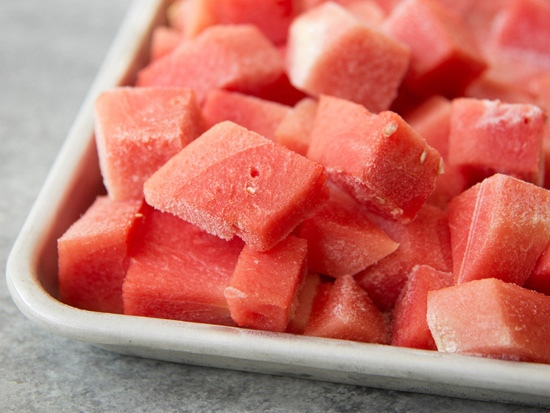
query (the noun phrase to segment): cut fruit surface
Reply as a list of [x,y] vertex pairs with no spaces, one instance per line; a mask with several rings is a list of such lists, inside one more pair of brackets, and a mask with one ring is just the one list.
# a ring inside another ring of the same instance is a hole
[[235,325],[231,318],[223,293],[229,282],[243,246],[242,241],[238,239],[226,241],[206,233],[201,229],[170,214],[161,212],[149,207],[146,212],[143,226],[138,234],[123,287],[124,314],[226,325]]
[[550,326],[548,322],[550,315],[550,297],[497,279],[484,279],[434,291],[428,292],[428,305],[427,320],[439,351],[511,360],[550,363],[550,348],[548,344],[550,337]]
[[317,207],[328,198],[325,173],[321,166],[249,130],[227,121],[213,127],[174,157],[150,178],[144,186],[145,196],[148,203],[161,210],[169,212],[197,225],[205,230],[222,238],[230,239],[235,235],[240,236],[252,249],[266,251],[283,239]]

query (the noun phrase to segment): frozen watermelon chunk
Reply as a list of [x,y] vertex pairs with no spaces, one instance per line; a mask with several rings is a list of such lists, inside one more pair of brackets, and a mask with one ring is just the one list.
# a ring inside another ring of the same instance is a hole
[[[550,70],[545,73],[535,77],[530,80],[528,90],[533,96],[534,94],[535,104],[544,110],[546,114],[550,113]],[[547,123],[547,127],[545,137],[550,140],[550,128]]]
[[166,12],[167,23],[169,27],[173,28],[183,33],[185,20],[187,16],[190,3],[188,0],[175,0],[167,7]]
[[262,252],[255,251],[245,246],[240,255],[229,284],[224,293],[232,318],[238,325],[265,331],[284,332],[296,307],[299,292],[306,274],[307,241],[293,236],[289,236],[268,251]]
[[238,239],[227,241],[206,233],[197,227],[170,214],[161,212],[149,207],[145,211],[145,219],[132,252],[128,272],[123,285],[124,314],[224,325],[235,325],[231,318],[223,293],[228,284],[244,244]]
[[312,98],[304,98],[295,104],[292,110],[283,118],[275,131],[275,141],[280,144],[306,157],[308,150],[318,105],[317,100]]
[[267,38],[276,44],[283,44],[286,40],[288,28],[297,11],[297,2],[292,0],[188,0],[189,4],[183,23],[187,37],[194,36],[210,26],[222,24],[232,24],[236,25],[251,24],[259,28]]
[[298,294],[297,303],[294,313],[291,317],[287,327],[286,332],[296,334],[303,334],[312,310],[314,300],[321,282],[321,278],[319,274],[312,271],[307,271],[303,285]]
[[406,223],[413,219],[435,187],[436,180],[442,169],[441,156],[397,114],[387,110],[375,116],[362,106],[346,100],[324,95],[320,99],[317,115],[307,157],[324,165],[331,180],[338,186],[346,190],[361,204],[381,215]]
[[356,17],[366,23],[376,26],[380,26],[386,18],[386,13],[378,3],[374,1],[370,0],[356,0],[351,2],[344,7]]
[[451,111],[452,105],[450,100],[440,95],[434,95],[426,100],[412,111],[407,114],[404,118],[410,126],[424,138],[428,144],[438,151],[443,159],[444,171],[437,179],[435,188],[429,197],[427,201],[433,205],[446,209],[450,200],[461,193],[466,187],[467,182],[461,170],[457,167],[448,163],[448,157]]
[[449,10],[436,0],[405,0],[395,8],[384,24],[385,29],[397,39],[408,45],[411,51],[411,58],[410,67],[405,80],[408,87],[422,95],[441,94],[449,97],[453,97],[461,94],[466,86],[482,72],[487,66],[474,40],[460,17]]
[[550,53],[550,27],[548,23],[550,20],[550,4],[544,0],[511,0],[498,20],[497,27],[493,35],[493,39],[497,46],[504,49],[514,50],[524,55],[529,54],[539,55],[542,59],[548,60]]
[[267,85],[278,79],[283,74],[283,61],[278,51],[271,43],[256,27],[249,25],[217,25],[207,29],[199,35],[183,43],[170,54],[149,64],[138,73],[137,86],[154,86],[191,87],[195,92],[198,101],[201,105],[210,90],[222,88],[247,93],[257,92]]
[[144,88],[122,87],[105,91],[95,101],[95,133],[102,176],[109,195],[113,200],[136,199],[143,199],[143,184],[158,168],[190,142],[199,136],[205,129],[204,121],[192,90],[185,88]]
[[[507,103],[534,103],[534,98],[528,90],[523,79],[532,77],[533,72],[524,70],[518,71],[514,71],[514,66],[520,64],[519,60],[505,59],[499,58],[492,62],[492,67],[470,83],[464,92],[464,97],[506,102]],[[494,70],[495,66],[499,69]],[[521,60],[521,64],[525,63]]]
[[461,168],[472,185],[497,172],[509,175],[540,185],[543,181],[544,167],[543,163],[542,144],[544,128],[544,113],[539,107],[528,104],[510,104],[497,101],[482,100],[467,98],[454,99],[452,104],[451,123],[449,142],[449,163]]
[[314,301],[310,318],[305,328],[304,335],[339,339],[382,344],[389,344],[390,339],[388,323],[384,316],[372,302],[366,292],[358,286],[351,275],[338,277],[335,282],[322,284]]
[[550,297],[497,279],[484,279],[470,282],[428,293],[428,303],[427,320],[439,351],[458,353],[494,358],[543,363],[550,363],[550,347],[548,343],[550,339]]
[[153,29],[150,47],[150,60],[156,60],[170,53],[177,48],[184,39],[181,32],[177,29],[166,26],[158,26]]
[[426,317],[427,311],[427,296],[429,291],[437,290],[443,288],[450,287],[453,283],[453,273],[438,271],[429,266],[422,265],[413,267],[406,284],[398,300],[395,308],[393,312],[392,333],[392,345],[397,346],[432,350],[436,350],[436,345],[428,326]]
[[301,224],[299,236],[308,241],[308,267],[314,271],[333,277],[337,277],[345,275],[353,275],[373,264],[396,250],[398,245],[369,219],[350,196],[335,188],[331,188],[329,200],[322,205],[312,217],[308,218]]
[[523,287],[531,289],[542,293],[550,296],[550,244],[546,246],[544,251],[539,258],[535,266],[533,271],[529,277],[523,285]]
[[222,238],[229,239],[236,235],[244,239],[251,249],[267,251],[284,238],[319,205],[328,198],[325,172],[321,166],[249,130],[228,121],[216,125],[199,137],[163,166],[145,183],[144,190],[147,202],[158,209],[169,212],[197,225],[205,230]]
[[400,294],[406,283],[408,275],[415,265],[428,265],[439,271],[450,272],[452,268],[452,259],[451,246],[447,215],[444,211],[427,203],[420,211],[415,220],[406,225],[390,220],[383,220],[371,215],[372,220],[394,240],[400,244],[397,250],[383,259],[356,275],[356,279],[359,285],[366,290],[375,304],[384,311],[393,309]]
[[301,0],[304,9],[308,9],[319,6],[320,4],[325,3],[330,1],[338,4],[348,9],[352,9],[355,7],[361,7],[365,3],[370,3],[372,8],[378,8],[382,13],[386,14],[390,12],[401,0],[336,0]]
[[452,105],[450,100],[440,95],[434,95],[427,99],[413,110],[405,115],[404,118],[408,124],[424,138],[428,144],[438,151],[443,159],[447,159],[448,153],[450,127],[451,109]]
[[495,278],[521,285],[526,281],[550,238],[550,191],[503,174],[496,174],[464,192],[449,203],[449,219],[452,247],[454,277],[457,284],[484,278]]
[[69,305],[87,310],[116,313],[122,313],[122,285],[128,266],[128,254],[141,213],[142,201],[113,201],[106,196],[99,196],[80,219],[73,224],[58,240],[58,264],[59,296],[61,301]]
[[203,112],[208,128],[223,121],[231,121],[237,124],[255,132],[265,137],[273,140],[275,136],[275,132],[284,117],[291,111],[291,107],[285,105],[236,92],[230,92],[222,90],[214,90],[208,94],[207,98],[203,106]]
[[372,26],[365,24],[344,8],[329,1],[300,15],[290,25],[286,57],[287,72],[292,84],[296,87],[316,97],[322,94],[332,95],[353,101],[363,105],[374,112],[388,109],[397,94],[397,90],[407,70],[409,59],[409,49]]

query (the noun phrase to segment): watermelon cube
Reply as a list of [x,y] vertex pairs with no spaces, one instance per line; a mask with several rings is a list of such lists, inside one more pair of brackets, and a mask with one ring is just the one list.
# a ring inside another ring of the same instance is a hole
[[439,95],[434,95],[426,100],[405,116],[404,118],[410,126],[424,138],[426,139],[427,143],[439,152],[443,160],[444,172],[437,179],[435,188],[427,200],[431,204],[446,209],[450,200],[461,193],[466,187],[467,182],[461,170],[456,166],[448,164],[448,157],[451,111],[452,105],[450,100]]
[[158,26],[153,29],[150,47],[150,59],[153,61],[171,53],[171,52],[177,48],[184,39],[180,31],[174,28],[166,26]]
[[365,24],[344,8],[329,1],[296,17],[290,26],[286,57],[287,72],[292,84],[297,88],[315,97],[325,94],[336,96],[356,102],[375,112],[388,109],[397,94],[397,90],[407,70],[409,61],[409,50],[399,42],[391,38],[373,26]]
[[217,25],[204,30],[201,34],[183,43],[168,55],[149,64],[138,73],[137,86],[153,86],[190,87],[195,91],[198,103],[203,103],[209,91],[222,88],[247,93],[257,92],[267,85],[278,79],[283,74],[283,62],[280,54],[270,41],[255,27],[250,25]]
[[188,0],[173,0],[171,4],[167,7],[166,11],[167,25],[170,27],[183,33],[185,21],[189,11],[188,11],[190,3]]
[[379,4],[374,1],[370,0],[355,0],[344,6],[348,11],[365,23],[376,26],[381,26],[386,17],[386,13]]
[[497,172],[513,176],[539,185],[543,183],[544,170],[542,148],[545,114],[539,107],[528,104],[509,104],[498,101],[481,100],[468,98],[454,99],[452,104],[451,125],[449,140],[449,163],[461,168],[470,184],[476,183]]
[[407,123],[425,139],[428,144],[438,151],[443,159],[446,160],[448,156],[451,110],[452,105],[450,100],[440,95],[434,95],[427,99],[403,117]]
[[366,292],[359,287],[351,275],[338,277],[334,283],[326,283],[321,285],[315,298],[310,318],[305,328],[304,335],[382,344],[390,344],[389,325],[385,317],[372,302]]
[[250,24],[259,28],[266,37],[276,44],[283,44],[286,40],[288,28],[292,19],[297,12],[295,0],[188,0],[189,4],[183,23],[186,36],[191,38],[210,26],[223,24],[227,25],[231,24],[236,25]]
[[365,9],[368,7],[364,4],[368,4],[372,10],[376,10],[376,12],[372,11],[371,13],[375,14],[383,13],[384,15],[390,12],[401,0],[330,0],[300,0],[305,10],[316,7],[323,3],[330,1],[338,4],[344,7],[349,10],[353,11],[356,9]]
[[318,105],[317,100],[312,98],[304,98],[295,104],[292,110],[283,118],[275,131],[275,141],[280,144],[306,157],[311,137],[311,133],[313,129]]
[[190,142],[204,132],[205,125],[193,91],[186,88],[146,88],[120,87],[103,92],[95,101],[95,133],[102,176],[109,195],[113,200],[143,199],[143,184],[158,168]]
[[523,285],[523,287],[531,289],[542,293],[550,296],[550,244],[546,246],[544,251],[539,258],[535,266],[533,271]]
[[550,55],[550,27],[548,23],[550,20],[550,4],[544,0],[511,0],[507,6],[499,19],[496,29],[493,34],[493,40],[498,48],[506,49],[517,52],[523,57],[530,56],[536,60],[547,60]]
[[483,278],[497,278],[504,281],[522,285],[530,275],[536,263],[550,239],[550,191],[503,174],[496,174],[467,190],[449,203],[449,222],[451,237],[455,283],[459,284]]
[[232,92],[221,90],[213,90],[208,95],[203,107],[203,112],[208,128],[223,121],[231,121],[270,139],[274,139],[276,130],[283,119],[291,110],[289,106],[236,92]]
[[476,44],[463,20],[436,0],[405,0],[395,8],[384,24],[385,29],[394,37],[408,45],[411,51],[411,58],[410,67],[405,80],[407,87],[419,94],[426,96],[437,94],[453,97],[461,94],[466,86],[482,72],[487,66]]
[[124,314],[223,325],[235,325],[231,318],[223,293],[228,284],[240,253],[244,245],[240,239],[226,241],[206,233],[197,227],[170,214],[161,212],[149,207],[145,210],[144,223],[133,248],[127,274],[123,286]]
[[309,270],[306,275],[303,285],[298,294],[296,307],[294,313],[291,317],[287,327],[286,332],[296,334],[303,334],[311,313],[315,296],[317,295],[318,289],[321,284],[321,277],[319,274]]
[[392,345],[397,346],[432,350],[436,350],[436,345],[428,326],[426,317],[427,311],[427,298],[428,292],[452,286],[453,284],[453,278],[452,273],[439,271],[425,265],[414,266],[409,275],[405,286],[398,300],[393,312],[392,333]]
[[122,285],[128,266],[128,253],[141,216],[142,201],[114,201],[106,196],[99,196],[83,215],[58,239],[58,265],[59,299],[66,304],[86,310],[115,313],[122,313]]
[[398,249],[398,244],[372,222],[349,195],[335,188],[331,188],[329,200],[322,205],[312,217],[306,219],[301,225],[299,235],[308,241],[308,267],[314,271],[333,277],[356,274]]
[[153,175],[144,185],[145,198],[149,204],[165,212],[169,212],[197,225],[207,231],[224,239],[230,239],[235,235],[242,237],[250,248],[265,251],[271,249],[328,198],[325,172],[321,166],[257,134],[227,120],[214,126],[182,150]]
[[232,319],[240,326],[267,331],[284,332],[297,305],[298,294],[302,286],[306,273],[307,241],[293,236],[289,236],[268,251],[262,252],[255,251],[245,246],[240,255],[229,284],[224,292]]
[[439,351],[511,360],[545,363],[550,363],[550,323],[550,297],[497,279],[490,278],[470,282],[451,287],[429,292],[428,297],[427,321]]
[[360,105],[343,99],[323,95],[320,99],[315,123],[308,152],[308,157],[324,166],[331,181],[351,194],[360,204],[381,215],[404,223],[411,222],[435,187],[436,180],[441,171],[442,163],[441,156],[396,113],[388,111],[375,115]]
[[376,264],[369,267],[355,276],[359,285],[366,290],[375,304],[384,311],[391,310],[396,304],[400,294],[406,284],[408,275],[416,265],[427,265],[439,271],[448,272],[452,271],[452,261],[451,244],[447,216],[444,211],[427,203],[420,211],[415,220],[408,224],[404,225],[391,220],[383,220],[371,214],[371,219],[395,241],[399,243],[397,250],[381,260]]
[[[504,59],[501,55],[497,58],[493,57],[492,67],[470,83],[464,92],[464,96],[470,98],[490,100],[495,101],[499,100],[508,103],[535,103],[534,98],[526,86],[525,81],[532,77],[535,72],[526,69],[522,61],[511,59]],[[516,70],[521,63],[521,70]]]

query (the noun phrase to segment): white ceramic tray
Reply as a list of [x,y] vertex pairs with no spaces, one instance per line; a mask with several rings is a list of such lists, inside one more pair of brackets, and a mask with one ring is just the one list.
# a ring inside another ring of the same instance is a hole
[[138,0],[132,6],[111,48],[102,68],[32,209],[11,252],[7,266],[7,283],[14,302],[27,317],[54,334],[93,344],[105,349],[124,354],[177,362],[391,389],[493,401],[512,402],[540,406],[550,406],[550,365],[502,361],[386,346],[255,331],[235,328],[85,311],[65,305],[57,300],[57,263],[56,240],[91,203],[97,194],[103,191],[93,136],[93,102],[100,91],[119,85],[127,85],[133,82],[137,70],[145,64],[151,29],[162,22],[168,1],[162,0]]

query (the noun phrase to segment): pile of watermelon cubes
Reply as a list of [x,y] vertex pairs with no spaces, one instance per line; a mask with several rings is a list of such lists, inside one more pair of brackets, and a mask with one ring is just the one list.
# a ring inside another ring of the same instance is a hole
[[550,131],[545,118],[550,106],[550,1],[542,0],[453,1],[449,0],[175,0],[168,8],[167,23],[152,32],[149,63],[138,72],[135,85],[104,91],[95,102],[96,142],[106,191],[58,241],[60,301],[82,309],[374,343],[522,361],[550,363],[550,167]]

